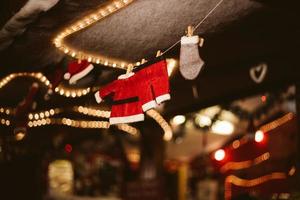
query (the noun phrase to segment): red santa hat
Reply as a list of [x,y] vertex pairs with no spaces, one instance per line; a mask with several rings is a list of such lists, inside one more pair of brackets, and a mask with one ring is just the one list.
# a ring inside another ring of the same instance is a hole
[[80,62],[77,61],[69,63],[68,68],[68,72],[64,74],[64,78],[69,81],[70,84],[75,84],[76,82],[84,77],[93,70],[94,66],[86,60],[83,60]]

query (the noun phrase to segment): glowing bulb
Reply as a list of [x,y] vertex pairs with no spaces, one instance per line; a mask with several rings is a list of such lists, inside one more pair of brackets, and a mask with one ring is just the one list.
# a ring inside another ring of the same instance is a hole
[[264,139],[264,133],[260,130],[258,130],[255,134],[255,141],[258,143],[262,142]]
[[239,140],[235,140],[232,144],[232,146],[235,150],[236,149],[240,147],[240,141]]
[[225,151],[222,149],[217,150],[214,154],[214,158],[218,161],[222,161],[225,157]]
[[15,135],[15,139],[18,141],[20,141],[24,139],[25,135],[25,133],[23,132],[19,132]]
[[207,116],[203,115],[198,115],[195,120],[196,120],[196,123],[201,127],[210,126],[212,122],[211,118]]
[[212,131],[217,134],[224,135],[229,135],[233,133],[234,131],[234,126],[231,122],[227,121],[222,121],[218,120],[217,122],[216,120],[216,124],[215,122],[212,127]]
[[172,120],[171,123],[175,125],[181,125],[182,124],[186,121],[186,117],[183,115],[179,115],[175,116]]

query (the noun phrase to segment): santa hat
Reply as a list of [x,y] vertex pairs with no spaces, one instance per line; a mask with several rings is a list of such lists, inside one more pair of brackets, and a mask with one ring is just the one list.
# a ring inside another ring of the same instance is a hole
[[71,62],[68,66],[68,72],[64,74],[64,78],[69,81],[70,84],[75,84],[76,82],[84,77],[93,70],[94,66],[86,60],[82,60],[81,62],[75,61],[76,62]]

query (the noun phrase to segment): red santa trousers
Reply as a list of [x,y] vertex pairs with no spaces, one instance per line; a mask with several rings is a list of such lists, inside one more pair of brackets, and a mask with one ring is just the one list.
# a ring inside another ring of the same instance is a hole
[[140,121],[144,121],[144,116],[142,108],[141,101],[139,101],[139,91],[136,87],[136,80],[133,72],[128,74],[125,74],[120,76],[119,78],[108,85],[100,89],[95,95],[96,100],[99,104],[102,100],[102,99],[112,94],[114,103],[113,104],[109,121],[110,121],[110,124],[129,123]]
[[167,100],[170,100],[170,90],[168,73],[166,60],[161,57],[157,58],[144,64],[133,70],[136,74],[135,75],[136,80],[138,84],[135,86],[139,88],[140,93],[139,97],[141,102],[143,111],[146,111],[157,106],[157,105]]

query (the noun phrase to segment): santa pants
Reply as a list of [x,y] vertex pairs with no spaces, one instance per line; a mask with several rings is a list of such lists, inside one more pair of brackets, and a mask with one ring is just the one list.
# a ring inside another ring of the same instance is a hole
[[142,104],[143,111],[146,111],[157,106],[159,104],[165,101],[170,99],[170,95],[169,91],[170,89],[169,85],[169,81],[167,69],[167,64],[165,60],[160,57],[154,60],[143,65],[134,70],[138,85],[137,86],[142,94],[139,95],[141,104]]

